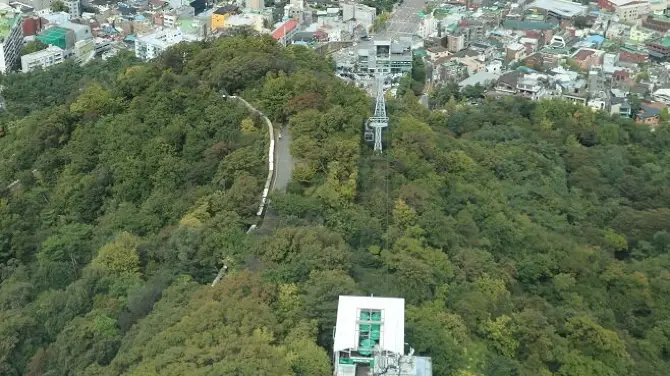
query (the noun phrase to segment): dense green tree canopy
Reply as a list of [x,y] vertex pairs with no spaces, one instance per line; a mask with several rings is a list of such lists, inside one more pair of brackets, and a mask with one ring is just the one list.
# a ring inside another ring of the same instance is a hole
[[[63,64],[41,72],[1,77],[7,107],[0,120],[7,130],[0,142],[0,375],[19,375],[305,375],[331,375],[329,353],[339,294],[368,294],[403,297],[406,302],[406,340],[420,354],[433,357],[435,375],[666,376],[670,358],[670,234],[670,127],[663,123],[656,131],[564,102],[533,102],[511,98],[468,106],[447,86],[433,96],[433,112],[420,106],[411,90],[388,103],[390,122],[383,155],[375,155],[361,140],[362,125],[372,108],[366,94],[335,78],[330,61],[301,46],[281,47],[269,37],[238,36],[174,46],[154,62],[140,63],[125,55],[84,67]],[[263,122],[238,102],[221,98],[221,93],[240,94],[276,123],[290,127],[295,165],[287,192],[271,195],[274,230],[245,234],[254,217],[265,179],[268,141]],[[216,287],[208,286],[224,261],[230,270]]]

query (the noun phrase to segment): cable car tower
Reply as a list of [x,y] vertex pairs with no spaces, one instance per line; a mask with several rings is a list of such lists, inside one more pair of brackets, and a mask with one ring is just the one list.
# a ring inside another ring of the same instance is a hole
[[368,126],[374,130],[374,151],[381,153],[382,151],[382,129],[388,127],[388,118],[386,113],[384,91],[384,81],[385,83],[384,73],[378,70],[376,74],[376,81],[377,91],[374,115],[368,119]]

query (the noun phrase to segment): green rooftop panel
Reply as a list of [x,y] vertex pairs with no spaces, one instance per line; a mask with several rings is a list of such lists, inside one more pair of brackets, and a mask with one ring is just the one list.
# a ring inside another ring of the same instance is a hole
[[37,40],[38,39],[44,43],[49,45],[53,45],[59,47],[63,49],[68,49],[68,30],[60,27],[53,27],[45,30],[42,34],[37,36]]

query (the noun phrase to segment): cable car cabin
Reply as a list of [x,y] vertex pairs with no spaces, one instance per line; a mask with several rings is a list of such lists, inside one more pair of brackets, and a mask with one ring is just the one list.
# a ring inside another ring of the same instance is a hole
[[369,118],[365,123],[364,134],[364,138],[365,142],[371,143],[374,142],[374,131],[369,125]]

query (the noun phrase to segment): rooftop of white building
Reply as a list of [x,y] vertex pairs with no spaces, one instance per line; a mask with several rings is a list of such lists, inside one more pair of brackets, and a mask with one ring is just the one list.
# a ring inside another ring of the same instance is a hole
[[45,49],[28,54],[22,56],[22,58],[33,60],[36,59],[40,59],[44,57],[50,56],[55,53],[59,52],[63,52],[64,50],[56,46],[50,45]]
[[634,0],[609,0],[609,2],[616,6],[621,6],[628,5],[632,3],[639,3],[643,2],[645,3],[648,1]]
[[160,30],[148,35],[136,37],[138,38],[136,39],[160,48],[166,48],[183,41],[186,40],[185,34],[178,30]]
[[240,14],[236,15],[232,15],[227,18],[225,22],[227,25],[234,26],[249,26],[253,25],[256,21],[256,19],[254,15],[248,14]]
[[585,14],[587,7],[579,3],[563,0],[537,0],[530,4],[529,8],[538,8],[545,9],[566,18],[574,17],[578,15]]
[[358,339],[359,322],[361,319],[361,310],[376,310],[381,312],[381,330],[379,344],[382,350],[390,351],[399,354],[404,354],[404,299],[400,298],[370,297],[364,296],[340,296],[339,300],[336,325],[334,345],[334,351],[344,351],[350,349],[357,349],[359,346]]

